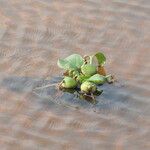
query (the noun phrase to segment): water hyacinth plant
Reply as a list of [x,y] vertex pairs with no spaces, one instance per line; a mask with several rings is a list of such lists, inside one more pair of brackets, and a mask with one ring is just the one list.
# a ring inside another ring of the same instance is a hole
[[[85,56],[83,57],[78,54],[73,54],[64,59],[58,59],[58,61],[57,63],[59,67],[65,70],[64,75],[63,73],[64,78],[62,82],[59,85],[60,89],[80,89],[80,92],[85,95],[91,96],[91,98],[95,98],[95,96],[98,91],[97,86],[104,84],[105,82],[112,83],[114,82],[114,77],[111,75],[107,75],[105,70],[104,67],[104,66],[106,62],[106,58],[104,54],[100,52],[99,52],[94,55],[90,56]],[[95,65],[94,60],[95,58],[97,62]]]

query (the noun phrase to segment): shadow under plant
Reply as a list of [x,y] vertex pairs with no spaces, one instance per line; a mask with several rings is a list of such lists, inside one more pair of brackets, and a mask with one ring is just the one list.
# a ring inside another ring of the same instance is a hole
[[[60,77],[54,77],[50,79],[52,80],[47,80],[43,78],[26,77],[10,76],[5,78],[4,78],[1,83],[1,87],[8,88],[6,89],[20,94],[25,93],[30,93],[34,98],[38,99],[42,106],[45,105],[49,108],[53,105],[59,104],[59,105],[72,108],[78,109],[82,109],[91,110],[97,112],[104,110],[108,111],[109,110],[118,110],[123,109],[128,107],[128,103],[129,95],[126,91],[125,87],[120,84],[121,83],[107,84],[103,85],[99,87],[103,92],[98,96],[96,97],[95,101],[89,99],[83,98],[77,93],[78,92],[73,90],[71,91],[62,91],[58,89],[55,85],[61,81],[63,79]],[[54,86],[48,86],[44,88],[36,88],[38,87],[45,86],[49,84],[54,84],[54,85]]]

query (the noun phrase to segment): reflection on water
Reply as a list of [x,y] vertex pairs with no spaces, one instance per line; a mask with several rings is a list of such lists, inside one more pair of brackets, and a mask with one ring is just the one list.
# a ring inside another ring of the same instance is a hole
[[[57,84],[63,79],[60,77],[54,77],[50,80],[46,80],[41,78],[25,77],[20,77],[14,76],[12,77],[8,77],[3,79],[1,86],[6,88],[14,92],[21,93],[34,93],[37,97],[41,98],[43,103],[47,101],[51,101],[57,104],[63,105],[72,108],[82,108],[84,107],[86,109],[90,108],[94,111],[96,111],[96,109],[106,109],[110,110],[112,106],[113,107],[117,107],[113,109],[117,109],[118,106],[120,109],[125,105],[126,105],[127,100],[129,97],[129,95],[127,95],[127,91],[125,91],[125,88],[118,84],[119,85],[116,84],[112,85],[106,84],[97,88],[100,91],[95,99],[95,100],[89,97],[83,97],[78,91],[73,89],[68,91],[66,90],[60,90],[57,88]],[[48,85],[53,85],[54,83],[54,86],[50,86]]]
[[[150,39],[149,33],[150,21],[150,0],[119,0],[111,1],[107,0],[103,1],[93,0],[89,0],[85,1],[81,0],[43,0],[45,1],[37,0],[33,1],[29,0],[15,0],[11,1],[5,0],[1,0],[0,3],[0,145],[1,149],[28,149],[73,150],[115,150],[122,150],[126,149],[131,150],[149,150],[150,112],[150,103],[149,99],[150,95],[150,83],[149,79],[150,55],[149,47]],[[67,56],[73,53],[79,53],[82,55],[95,53],[100,50],[105,53],[107,57],[107,63],[106,68],[109,72],[114,74],[119,81],[111,85],[106,84],[100,87],[104,92],[96,98],[96,103],[82,99],[79,99],[75,93],[70,93],[61,91],[53,87],[34,90],[37,87],[60,81],[61,70],[57,66],[56,62],[58,58]]]
[[[111,85],[105,84],[105,85],[98,87],[99,92],[101,90],[104,92],[100,92],[95,99],[93,99],[89,97],[83,97],[83,95],[79,94],[77,90],[67,91],[61,91],[55,86],[37,89],[37,91],[35,87],[34,93],[38,96],[42,98],[44,98],[44,97],[49,100],[54,101],[54,103],[58,103],[58,104],[70,107],[79,108],[91,109],[94,111],[103,110],[101,109],[110,110],[111,108],[116,109],[118,109],[119,106],[119,109],[123,108],[123,106],[125,107],[128,98],[129,98],[125,89],[118,85],[118,86],[114,84],[115,85]],[[50,82],[53,83],[59,83],[61,80],[61,78],[58,80],[54,78],[53,80],[56,82]],[[122,94],[123,92],[127,94]]]

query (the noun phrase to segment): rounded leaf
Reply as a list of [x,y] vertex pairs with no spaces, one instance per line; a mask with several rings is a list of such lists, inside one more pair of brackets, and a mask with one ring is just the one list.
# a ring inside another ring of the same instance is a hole
[[96,74],[94,75],[88,79],[88,81],[92,82],[96,84],[104,84],[106,81],[106,77],[98,74]]
[[76,54],[73,54],[64,59],[59,59],[57,63],[57,65],[61,68],[65,69],[66,70],[75,70],[79,68],[83,65],[83,59],[80,55]]
[[104,54],[100,52],[99,52],[95,54],[95,58],[96,57],[99,64],[100,65],[104,65],[106,61],[106,58]]

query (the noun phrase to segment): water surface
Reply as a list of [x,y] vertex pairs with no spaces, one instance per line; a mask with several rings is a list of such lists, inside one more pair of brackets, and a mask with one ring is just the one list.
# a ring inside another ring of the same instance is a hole
[[[149,32],[150,28],[150,0],[102,0],[104,1],[96,0],[31,0],[15,0],[11,1],[5,0],[0,0],[0,145],[1,149],[17,149],[22,150],[31,149],[36,150],[40,149],[49,150],[139,150],[150,150],[150,140],[150,100],[150,82],[149,78],[150,72],[150,36]],[[58,58],[67,56],[73,53],[78,53],[82,55],[94,53],[98,51],[103,51],[107,57],[107,61],[106,68],[108,72],[114,74],[119,81],[114,84],[101,87],[104,91],[97,99],[98,103],[94,105],[87,101],[77,99],[73,94],[59,92],[54,88],[48,88],[38,91],[38,95],[34,93],[34,88],[43,85],[58,81],[62,72],[57,66],[56,62]]]

